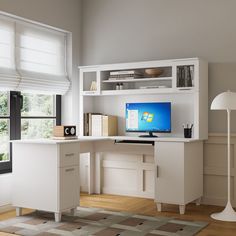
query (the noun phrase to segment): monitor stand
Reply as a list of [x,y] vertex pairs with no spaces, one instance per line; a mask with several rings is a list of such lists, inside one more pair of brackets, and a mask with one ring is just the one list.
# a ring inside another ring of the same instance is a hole
[[153,132],[149,132],[149,134],[147,135],[141,135],[138,137],[151,138],[155,138],[159,136],[154,135]]

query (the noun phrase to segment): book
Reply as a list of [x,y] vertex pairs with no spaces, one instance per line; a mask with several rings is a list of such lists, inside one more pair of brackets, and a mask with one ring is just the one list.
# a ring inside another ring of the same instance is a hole
[[103,115],[102,118],[102,136],[116,136],[118,132],[117,131],[117,117],[115,116],[107,115]]
[[101,115],[101,113],[84,113],[84,134],[82,135],[87,136],[92,136],[92,115]]
[[142,77],[138,76],[140,77],[135,76],[131,76],[117,77],[113,77],[115,76],[111,77],[111,76],[107,79],[109,80],[113,80],[111,81],[118,80],[128,80],[133,79],[144,78]]
[[89,136],[89,113],[84,113],[84,134],[82,135],[86,136]]
[[90,91],[96,91],[97,89],[97,85],[96,81],[92,81],[90,88]]
[[92,114],[92,136],[102,136],[102,115],[98,115]]
[[111,70],[110,75],[114,76],[113,75],[115,76],[120,75],[125,75],[129,74],[132,75],[136,74],[136,75],[140,74],[141,76],[142,73],[138,71],[134,70],[130,70],[126,71],[112,71]]
[[177,87],[191,87],[193,86],[194,72],[194,66],[192,65],[188,65],[186,66],[178,66],[177,69]]

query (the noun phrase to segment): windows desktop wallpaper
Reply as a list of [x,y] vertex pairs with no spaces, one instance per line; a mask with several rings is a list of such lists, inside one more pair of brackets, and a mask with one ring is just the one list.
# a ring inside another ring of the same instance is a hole
[[170,132],[171,130],[171,103],[169,102],[161,102],[157,103],[153,102],[154,103],[127,103],[126,106],[126,131],[129,132],[152,132],[150,131],[157,132]]

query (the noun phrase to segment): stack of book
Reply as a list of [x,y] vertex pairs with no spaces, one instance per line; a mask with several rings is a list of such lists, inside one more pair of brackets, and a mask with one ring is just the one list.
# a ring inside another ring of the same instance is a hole
[[139,71],[133,70],[129,70],[127,71],[111,71],[109,76],[109,80],[121,80],[130,79],[141,78],[143,77],[143,73]]
[[84,136],[117,136],[117,130],[118,125],[117,118],[116,116],[106,115],[104,115],[96,113],[85,113],[84,116]]
[[191,87],[193,86],[194,72],[194,66],[192,65],[188,66],[178,66],[177,69],[177,87]]

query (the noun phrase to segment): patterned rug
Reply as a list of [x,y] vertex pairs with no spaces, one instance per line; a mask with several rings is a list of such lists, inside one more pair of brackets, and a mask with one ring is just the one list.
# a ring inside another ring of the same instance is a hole
[[114,212],[96,208],[89,208],[79,207],[74,216],[67,214],[63,214],[61,223],[54,223],[54,215],[50,213],[40,212],[39,211],[26,215],[14,218],[0,222],[0,231],[3,232],[26,236],[30,235],[45,236],[56,236],[60,235],[69,236],[86,236],[90,235],[97,236],[169,236],[175,236],[179,235],[184,236],[190,236],[195,235],[209,224],[205,222],[189,221],[185,221],[172,218],[162,217],[153,217],[141,215],[137,215],[125,212]]

